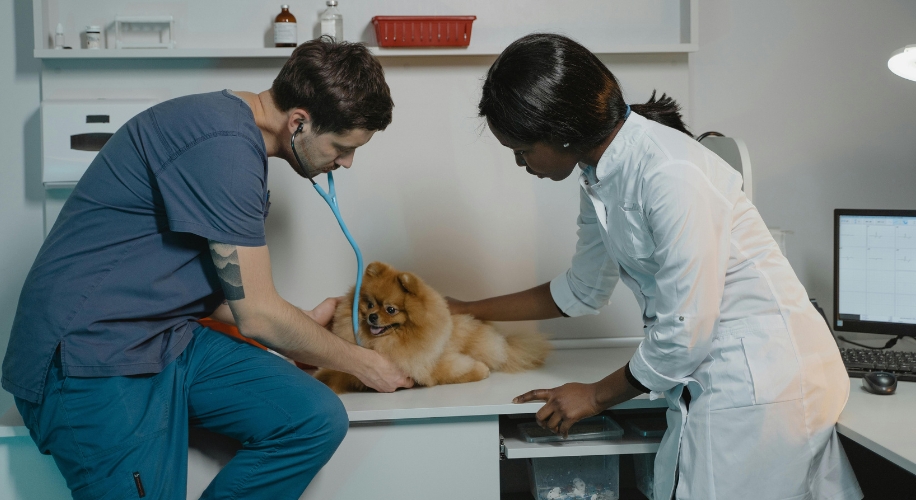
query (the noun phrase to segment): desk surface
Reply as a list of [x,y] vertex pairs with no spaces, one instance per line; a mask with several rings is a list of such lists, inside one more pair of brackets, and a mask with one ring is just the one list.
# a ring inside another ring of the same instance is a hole
[[[534,389],[555,387],[568,382],[596,382],[627,363],[636,348],[560,349],[553,352],[542,367],[536,370],[516,374],[494,373],[487,379],[480,382],[403,390],[389,394],[369,393],[345,394],[340,397],[347,410],[351,422],[420,418],[500,415],[536,412],[543,404],[539,402],[516,404],[511,402],[514,397]],[[615,408],[650,407],[667,407],[665,400],[651,401],[644,395]]]
[[[562,349],[553,352],[544,366],[537,370],[518,374],[495,373],[482,382],[405,390],[390,394],[366,393],[346,394],[341,397],[352,422],[422,418],[518,414],[536,412],[543,403],[512,404],[512,398],[533,389],[554,387],[570,381],[585,382],[597,381],[627,363],[635,348]],[[916,475],[916,433],[912,429],[916,406],[916,382],[900,382],[895,395],[879,396],[865,392],[859,379],[852,379],[849,401],[837,424],[839,432]],[[29,436],[14,406],[0,418],[0,437]],[[664,400],[649,401],[645,395],[616,407],[665,407]]]
[[911,473],[916,474],[916,430],[913,426],[916,419],[916,382],[899,382],[895,395],[883,396],[868,393],[861,385],[861,378],[852,378],[851,383],[850,397],[837,425],[838,432],[898,465]]

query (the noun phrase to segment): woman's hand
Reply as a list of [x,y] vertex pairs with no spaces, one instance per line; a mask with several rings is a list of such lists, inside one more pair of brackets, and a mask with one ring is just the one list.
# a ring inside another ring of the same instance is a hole
[[539,389],[528,392],[515,398],[513,403],[522,403],[539,400],[547,402],[536,414],[537,421],[540,426],[566,438],[572,425],[582,419],[598,414],[606,408],[599,403],[596,384],[568,383],[552,389]]
[[522,403],[538,400],[547,402],[535,415],[540,426],[566,438],[572,425],[581,419],[595,415],[608,408],[638,396],[643,393],[629,384],[626,378],[624,366],[594,384],[570,383],[552,389],[538,389],[514,398],[513,403]]

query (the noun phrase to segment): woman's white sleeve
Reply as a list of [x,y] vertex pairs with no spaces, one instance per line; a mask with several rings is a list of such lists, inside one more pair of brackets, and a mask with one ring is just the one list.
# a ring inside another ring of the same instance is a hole
[[619,277],[618,264],[608,253],[601,236],[602,228],[598,220],[593,203],[584,191],[580,189],[580,213],[577,222],[579,228],[577,232],[578,238],[575,254],[570,268],[550,282],[550,291],[555,303],[567,316],[577,316],[597,314],[602,307],[607,305]]
[[646,327],[646,336],[629,364],[633,376],[652,391],[664,392],[685,381],[698,367],[709,354],[722,298],[729,254],[732,205],[712,184],[704,173],[692,163],[670,163],[656,169],[644,178],[643,205],[649,229],[656,245],[653,258],[660,267],[655,276],[657,284],[656,321]]

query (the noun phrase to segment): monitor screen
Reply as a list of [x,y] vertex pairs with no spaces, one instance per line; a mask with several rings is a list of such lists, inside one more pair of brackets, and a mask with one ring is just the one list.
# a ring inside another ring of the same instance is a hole
[[835,213],[834,242],[834,330],[916,336],[916,210],[867,210],[837,209]]

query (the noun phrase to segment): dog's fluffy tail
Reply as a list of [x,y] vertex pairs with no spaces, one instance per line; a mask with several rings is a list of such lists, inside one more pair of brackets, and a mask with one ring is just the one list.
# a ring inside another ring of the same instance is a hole
[[507,345],[507,357],[505,362],[499,369],[506,372],[519,372],[532,369],[541,366],[552,349],[552,345],[542,334],[535,332],[517,332],[519,333],[504,334]]

